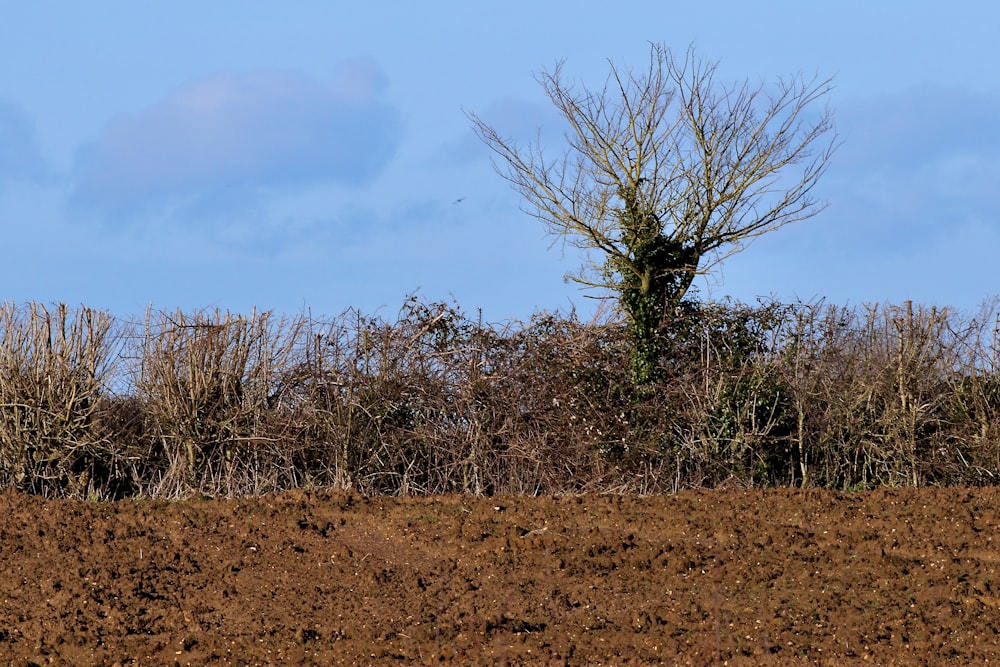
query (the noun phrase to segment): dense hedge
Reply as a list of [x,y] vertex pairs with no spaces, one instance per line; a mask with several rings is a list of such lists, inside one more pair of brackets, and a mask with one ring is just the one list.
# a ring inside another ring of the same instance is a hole
[[687,303],[661,332],[667,347],[653,392],[631,390],[625,327],[611,315],[583,323],[571,314],[541,313],[527,321],[490,326],[447,303],[430,303],[409,298],[393,321],[349,311],[330,321],[252,313],[149,311],[143,322],[117,320],[106,312],[35,304],[0,306],[0,486],[48,496],[101,498],[253,495],[301,487],[349,487],[367,494],[523,494],[599,492],[657,493],[691,487],[794,485],[857,489],[886,485],[977,485],[994,483],[1000,473],[1000,387],[997,307],[991,302],[973,317],[945,309],[874,305],[849,308],[822,304]]

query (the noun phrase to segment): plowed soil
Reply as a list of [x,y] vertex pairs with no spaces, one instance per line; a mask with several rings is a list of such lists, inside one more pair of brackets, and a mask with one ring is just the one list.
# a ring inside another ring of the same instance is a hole
[[447,498],[369,499],[347,494],[298,492],[256,500],[125,501],[106,504],[45,500],[12,493],[0,494],[0,663],[20,665],[481,664],[515,665],[774,664],[983,664],[1000,662],[1000,495],[996,489],[926,489],[850,494],[796,490],[688,492],[666,497]]

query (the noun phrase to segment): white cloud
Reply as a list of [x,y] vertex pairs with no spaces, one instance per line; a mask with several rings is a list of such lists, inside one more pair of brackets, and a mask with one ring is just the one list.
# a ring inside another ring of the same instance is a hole
[[207,209],[227,210],[255,200],[267,191],[285,191],[318,184],[352,186],[364,185],[377,177],[393,155],[402,132],[399,112],[381,99],[386,82],[374,63],[358,61],[340,65],[332,86],[292,71],[258,71],[240,74],[228,73],[206,78],[179,89],[154,106],[113,120],[96,140],[78,150],[74,171],[75,185],[71,198],[74,207],[107,218],[120,220],[177,209],[203,212]]

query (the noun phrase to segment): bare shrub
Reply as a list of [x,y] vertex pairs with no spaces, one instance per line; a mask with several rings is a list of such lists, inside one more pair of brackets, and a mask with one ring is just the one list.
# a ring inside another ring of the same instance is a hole
[[97,416],[108,382],[117,362],[119,337],[112,318],[106,313],[86,308],[74,310],[61,304],[50,309],[34,302],[19,306],[5,302],[0,307],[0,487],[10,486],[27,492],[49,496],[85,496],[117,474],[118,464],[112,447],[111,434],[101,429]]
[[[675,464],[673,487],[730,485],[745,486],[770,485],[787,481],[789,477],[789,393],[784,386],[778,363],[778,347],[782,330],[787,321],[788,307],[774,302],[763,302],[756,307],[726,302],[711,304],[689,304],[662,334],[669,340],[670,357],[666,359],[667,386],[660,389],[661,394],[672,395],[670,402],[674,414],[672,432],[663,434],[671,443]],[[658,421],[671,418],[663,414]]]
[[786,368],[789,385],[793,387],[797,417],[796,440],[802,483],[845,488],[866,488],[885,485],[921,485],[937,477],[933,452],[940,451],[942,435],[949,427],[942,413],[949,402],[955,377],[964,364],[971,362],[957,314],[949,309],[925,308],[907,302],[902,306],[868,305],[858,308],[808,306],[800,308],[786,347]]
[[928,483],[973,485],[998,483],[1000,469],[1000,315],[997,298],[984,303],[977,314],[967,321],[958,321],[952,324],[951,336],[955,346],[954,359],[939,407],[941,426],[938,439],[927,453],[929,471],[925,478]]
[[404,305],[394,322],[350,312],[326,326],[314,323],[308,348],[283,380],[283,403],[296,405],[306,446],[308,477],[316,483],[349,486],[367,493],[403,493],[530,494],[599,487],[613,443],[628,443],[624,410],[610,411],[609,405],[628,406],[621,389],[630,390],[626,367],[620,363],[628,351],[620,323],[579,323],[575,318],[543,313],[528,323],[511,322],[498,326],[471,319],[450,303],[425,303],[413,296]]
[[456,433],[456,398],[466,385],[466,369],[460,359],[468,356],[469,325],[458,312],[445,304],[424,304],[413,297],[406,302],[395,323],[349,311],[331,323],[310,322],[294,362],[280,375],[277,406],[290,417],[302,446],[298,460],[309,484],[354,488],[367,493],[426,493],[462,490],[453,488],[455,459],[461,458],[462,438],[441,443]]
[[349,312],[328,325],[313,324],[308,345],[296,366],[283,378],[283,400],[294,405],[306,426],[304,432],[310,477],[318,483],[355,488],[367,493],[465,493],[478,495],[539,489],[535,482],[542,464],[536,443],[544,438],[525,439],[522,416],[526,409],[517,379],[524,348],[509,327],[494,327],[466,317],[454,304],[425,302],[411,296],[393,322]]
[[538,492],[577,491],[616,487],[626,481],[616,463],[621,454],[631,449],[629,419],[630,394],[633,390],[628,367],[628,345],[624,324],[614,318],[612,313],[604,312],[589,323],[582,323],[574,316],[563,316],[556,313],[542,313],[510,333],[507,338],[509,365],[495,390],[508,401],[502,408],[509,433],[512,482],[521,490]]
[[134,393],[146,410],[146,434],[152,441],[151,451],[155,459],[147,490],[150,495],[171,497],[198,493],[229,495],[257,494],[293,484],[298,473],[286,459],[287,445],[270,437],[268,426],[275,377],[294,350],[302,325],[300,319],[275,321],[269,312],[253,312],[249,317],[235,316],[228,312],[168,313],[149,310],[138,347],[132,380]]

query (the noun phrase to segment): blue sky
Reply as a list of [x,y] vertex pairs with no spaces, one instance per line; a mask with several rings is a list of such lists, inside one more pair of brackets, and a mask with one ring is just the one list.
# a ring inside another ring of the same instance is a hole
[[848,304],[909,299],[970,310],[1000,291],[1000,39],[1000,4],[984,1],[951,3],[885,0],[717,2],[708,10],[689,2],[391,2],[169,2],[0,2],[0,300],[82,303],[125,316],[156,308],[259,308],[333,316],[350,307],[393,316],[408,293],[418,290],[429,300],[454,299],[469,312],[481,307],[488,319],[524,318],[541,309],[592,311],[595,303],[562,277],[583,261],[576,251],[553,245],[539,222],[520,211],[518,197],[494,171],[464,112],[480,114],[508,136],[530,136],[539,126],[547,143],[559,148],[558,122],[533,75],[565,58],[567,75],[596,86],[604,82],[609,58],[622,65],[646,63],[650,40],[719,61],[722,78],[764,80],[800,72],[836,77],[830,100],[843,144],[818,189],[828,208],[814,218],[763,237],[701,284],[702,297],[751,300],[760,295]]

